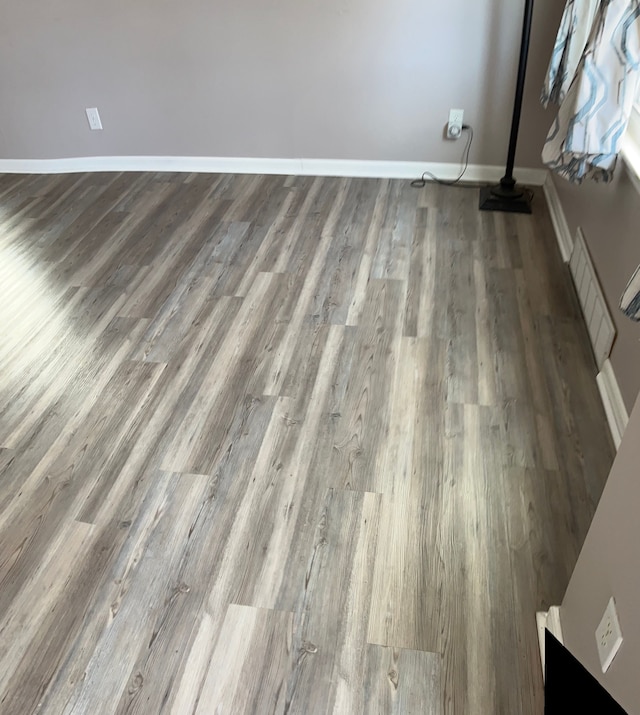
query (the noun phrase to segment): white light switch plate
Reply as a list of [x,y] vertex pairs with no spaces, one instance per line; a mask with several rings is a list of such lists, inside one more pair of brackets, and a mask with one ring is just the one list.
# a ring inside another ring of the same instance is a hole
[[623,641],[622,631],[619,622],[614,598],[612,597],[608,604],[601,622],[596,630],[596,639],[599,657],[603,673],[607,672]]
[[102,130],[103,128],[99,114],[98,109],[96,108],[86,108],[86,113],[89,124],[91,130]]

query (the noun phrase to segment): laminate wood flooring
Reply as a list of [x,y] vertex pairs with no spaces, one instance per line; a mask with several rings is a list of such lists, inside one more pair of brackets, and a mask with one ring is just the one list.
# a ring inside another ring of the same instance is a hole
[[96,174],[51,176],[0,176],[0,707],[2,715],[212,714],[539,715],[544,708],[534,612],[560,602],[609,471],[613,450],[595,382],[595,366],[570,279],[558,253],[543,196],[536,191],[534,216],[479,213],[477,189],[362,179],[169,174]]

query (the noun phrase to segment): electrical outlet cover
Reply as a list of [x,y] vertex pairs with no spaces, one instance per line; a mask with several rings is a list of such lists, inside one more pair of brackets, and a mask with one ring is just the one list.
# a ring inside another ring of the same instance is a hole
[[86,113],[90,128],[90,129],[94,131],[103,129],[98,109],[94,107],[95,108],[86,108]]
[[460,109],[451,109],[449,115],[449,121],[447,125],[447,139],[458,139],[462,134],[462,129],[464,118],[464,110]]
[[596,641],[601,665],[603,673],[607,672],[622,644],[623,638],[616,609],[614,597],[612,597],[608,604],[602,619],[596,631]]

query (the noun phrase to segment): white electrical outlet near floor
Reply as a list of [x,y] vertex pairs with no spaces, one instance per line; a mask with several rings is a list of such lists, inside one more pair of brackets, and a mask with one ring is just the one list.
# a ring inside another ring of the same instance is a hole
[[603,673],[607,672],[623,642],[623,637],[616,609],[614,597],[611,597],[599,626],[596,630],[596,639],[599,657]]

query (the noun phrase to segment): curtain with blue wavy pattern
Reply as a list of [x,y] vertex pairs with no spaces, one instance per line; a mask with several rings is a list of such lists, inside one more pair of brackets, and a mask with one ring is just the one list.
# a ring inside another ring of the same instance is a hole
[[599,4],[599,0],[568,0],[564,12],[541,96],[541,100],[545,107],[550,103],[561,105],[566,96],[587,44],[597,9]]
[[542,96],[544,102],[560,103],[558,114],[548,134],[542,153],[543,162],[556,173],[574,183],[580,183],[586,179],[608,181],[612,178],[621,144],[638,92],[640,72],[640,0],[568,0]]

